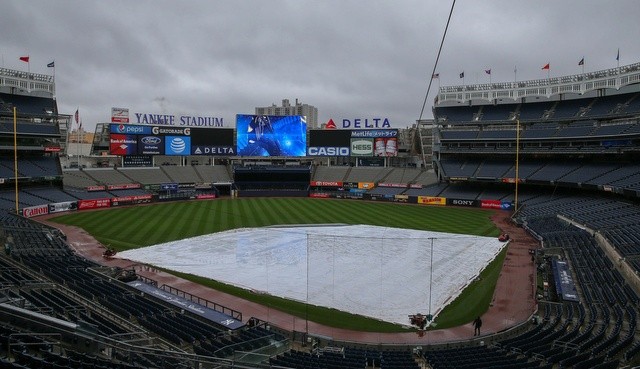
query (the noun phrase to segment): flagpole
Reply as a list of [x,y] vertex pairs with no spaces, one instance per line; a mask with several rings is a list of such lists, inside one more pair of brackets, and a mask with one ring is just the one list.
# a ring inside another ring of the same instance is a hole
[[27,77],[28,81],[28,92],[30,92],[31,82],[30,64],[30,59],[27,60],[28,68],[28,73]]
[[514,82],[517,82],[517,66],[514,66]]
[[76,131],[76,158],[79,171],[81,167],[80,161],[79,150],[79,106],[76,111],[75,119],[76,125],[75,123]]

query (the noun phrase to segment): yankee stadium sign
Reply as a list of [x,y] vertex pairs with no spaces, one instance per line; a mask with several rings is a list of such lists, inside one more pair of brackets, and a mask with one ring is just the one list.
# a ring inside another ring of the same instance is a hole
[[134,113],[135,121],[134,123],[139,124],[174,126],[195,127],[224,127],[224,122],[222,117],[199,116],[183,115],[180,116],[164,114],[140,113]]

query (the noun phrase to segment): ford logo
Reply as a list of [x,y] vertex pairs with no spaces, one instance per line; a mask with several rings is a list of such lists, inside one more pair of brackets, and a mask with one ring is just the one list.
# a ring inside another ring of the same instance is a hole
[[155,145],[160,144],[161,140],[159,137],[151,136],[145,136],[147,137],[143,137],[141,140],[142,143],[148,145]]

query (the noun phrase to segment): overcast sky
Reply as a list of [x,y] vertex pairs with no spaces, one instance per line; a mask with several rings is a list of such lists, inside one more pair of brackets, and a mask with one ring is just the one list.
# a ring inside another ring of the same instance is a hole
[[[30,55],[30,72],[52,74],[54,70],[45,66],[55,59],[56,94],[60,113],[73,114],[78,107],[86,129],[110,120],[111,107],[126,107],[132,112],[222,117],[227,127],[234,127],[236,113],[252,114],[256,106],[280,105],[282,98],[317,106],[320,124],[330,119],[388,118],[394,127],[407,127],[418,119],[452,1],[398,0],[289,0],[225,0],[179,1],[159,0],[113,1],[63,0],[1,0],[0,5],[0,50],[3,68],[28,70],[18,57]],[[540,68],[550,62],[550,77],[580,73],[579,60],[585,58],[585,72],[617,67],[616,56],[620,49],[620,66],[640,62],[640,3],[636,0],[597,1],[578,0],[560,1],[506,0],[495,1],[457,0],[437,70],[441,79],[435,79],[424,118],[431,118],[431,105],[438,86],[463,84],[458,74],[465,72],[464,84],[489,83],[488,68],[493,82],[546,78],[548,73]]]

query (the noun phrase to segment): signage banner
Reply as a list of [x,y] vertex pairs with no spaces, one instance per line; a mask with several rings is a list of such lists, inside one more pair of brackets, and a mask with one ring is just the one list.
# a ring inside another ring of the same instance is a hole
[[343,182],[322,181],[311,181],[310,184],[311,186],[320,187],[341,187],[343,186]]
[[331,197],[330,194],[326,193],[316,192],[311,192],[309,195],[310,198],[329,198]]
[[394,201],[398,202],[402,202],[405,203],[409,201],[409,196],[407,195],[394,195]]
[[358,185],[358,189],[372,189],[375,187],[375,183],[373,182],[359,182]]
[[447,205],[456,206],[474,207],[478,207],[478,200],[463,199],[447,198]]
[[137,203],[148,202],[150,201],[147,201],[152,199],[152,195],[150,194],[147,194],[143,195],[135,195],[129,196],[115,197],[111,199],[112,205],[119,205],[117,204],[123,205],[120,203]]
[[179,116],[167,114],[139,113],[134,113],[135,123],[141,124],[175,126],[196,127],[224,127],[224,121],[222,117],[203,116],[181,115]]
[[142,135],[138,137],[138,144],[137,142],[138,151],[137,153],[141,155],[164,155],[164,136],[156,136],[150,135],[146,136]]
[[390,137],[385,138],[383,137],[379,137],[374,139],[374,155],[380,157],[393,157],[397,156],[398,152],[398,146],[396,137]]
[[322,147],[317,147],[307,147],[307,156],[317,156],[321,157],[324,156],[328,157],[341,156],[350,156],[350,147],[334,147],[330,146]]
[[77,202],[75,201],[67,201],[69,202],[65,202],[53,203],[49,204],[49,213],[53,213],[69,211],[74,210],[77,208]]
[[78,210],[84,210],[100,208],[106,208],[111,206],[111,202],[110,198],[101,198],[103,199],[82,200],[78,200]]
[[137,183],[131,183],[129,184],[121,184],[109,185],[107,186],[107,190],[118,190],[133,189],[137,189],[141,188],[141,184]]
[[101,186],[90,186],[86,187],[86,189],[88,192],[101,191],[105,191],[106,187],[103,185],[99,185]]
[[390,128],[391,126],[389,118],[356,118],[354,119],[342,119],[342,128],[366,129],[377,128]]
[[166,191],[178,191],[179,185],[178,183],[161,183],[160,186],[159,190]]
[[407,184],[399,183],[378,183],[378,187],[384,187],[401,188],[407,188]]
[[506,201],[502,201],[501,204],[501,209],[504,210],[510,210],[514,208],[514,204],[512,202]]
[[351,156],[373,156],[373,138],[351,138]]
[[418,204],[431,205],[435,205],[442,206],[446,205],[446,198],[442,197],[421,196],[418,196]]
[[482,208],[497,209],[502,209],[502,202],[499,200],[480,200],[480,205]]
[[127,108],[120,108],[112,107],[111,110],[111,122],[114,123],[129,123],[129,109]]
[[23,216],[27,218],[36,217],[36,216],[45,215],[49,213],[49,206],[45,204],[45,205],[34,206],[30,207],[23,208]]
[[351,137],[353,138],[357,137],[362,138],[375,138],[382,137],[380,138],[398,137],[398,129],[378,129],[376,130],[351,130]]

